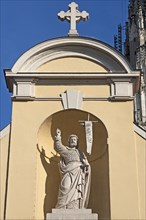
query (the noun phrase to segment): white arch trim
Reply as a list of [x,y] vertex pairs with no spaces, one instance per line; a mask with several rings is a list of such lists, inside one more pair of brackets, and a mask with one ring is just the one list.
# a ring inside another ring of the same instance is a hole
[[[27,63],[25,66],[25,70],[23,67],[22,70],[24,73],[26,68],[29,72],[30,72],[36,69],[45,63],[56,59],[68,57],[77,57],[84,58],[97,63],[102,66],[103,65],[101,61],[100,60],[95,58],[88,55],[83,54],[74,52],[70,52],[66,51],[68,52],[59,52],[53,53],[49,56],[47,56],[47,54],[39,59],[37,60],[33,60],[35,61],[31,63],[33,64]],[[109,68],[105,68],[109,71],[110,71]],[[108,67],[110,67],[109,64]]]
[[[111,47],[99,41],[94,40],[90,38],[71,38],[67,37],[65,38],[59,38],[51,40],[46,41],[35,46],[30,49],[21,56],[16,62],[12,68],[12,72],[14,73],[23,72],[30,72],[34,70],[44,63],[51,60],[63,57],[71,56],[75,56],[85,58],[98,63],[104,66],[108,69],[111,70],[111,68],[110,63],[106,63],[106,65],[104,65],[105,59],[106,61],[105,57],[110,57],[111,60],[119,65],[123,71],[124,72],[129,73],[132,71],[126,59],[121,54],[116,51]],[[103,54],[103,61],[102,58],[99,61],[97,54],[97,51]],[[71,51],[69,47],[73,47]],[[81,49],[83,50],[79,50],[79,47],[83,48]]]
[[10,124],[8,125],[3,129],[0,131],[0,139],[4,138],[6,135],[10,133]]

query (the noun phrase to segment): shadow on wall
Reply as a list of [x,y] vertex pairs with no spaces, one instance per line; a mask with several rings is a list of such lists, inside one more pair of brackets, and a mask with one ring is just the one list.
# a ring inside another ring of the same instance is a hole
[[[46,172],[47,176],[45,186],[45,195],[46,195],[44,199],[44,218],[45,218],[47,213],[51,213],[52,212],[52,208],[54,208],[57,202],[57,198],[58,192],[59,187],[58,182],[60,182],[60,176],[58,167],[59,157],[60,156],[55,155],[49,159],[50,161],[50,163],[48,163],[45,157],[46,157],[45,151],[43,148],[42,151],[40,154],[40,158],[43,166]],[[51,195],[53,196],[50,196]]]
[[[91,156],[86,153],[86,143],[85,128],[81,125],[79,121],[88,119],[88,112],[77,110],[65,110],[58,112],[54,114],[44,121],[41,127],[41,131],[39,134],[39,146],[46,146],[46,149],[41,150],[40,156],[42,164],[47,174],[46,183],[45,187],[46,195],[44,199],[44,217],[48,213],[52,211],[52,207],[54,209],[57,202],[57,198],[60,181],[59,166],[58,168],[59,157],[53,149],[53,141],[55,134],[57,128],[60,128],[62,132],[62,141],[64,145],[68,146],[68,138],[70,134],[76,134],[79,138],[79,147],[86,155],[91,166],[91,188],[89,201],[88,208],[91,208],[93,213],[98,213],[100,220],[106,219],[110,220],[110,199],[109,176],[109,170],[108,147],[107,140],[108,136],[106,128],[102,121],[95,116],[90,113],[90,120],[99,122],[93,124],[93,144]],[[53,156],[49,156],[49,164],[45,158],[52,153]],[[46,156],[44,151],[49,148],[50,145],[50,153],[48,151]]]

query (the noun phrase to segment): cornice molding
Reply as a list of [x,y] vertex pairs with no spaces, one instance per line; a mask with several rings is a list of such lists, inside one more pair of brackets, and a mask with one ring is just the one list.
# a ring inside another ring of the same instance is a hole
[[106,73],[96,72],[87,72],[89,73],[81,72],[77,73],[73,72],[39,72],[22,72],[14,73],[10,70],[5,70],[6,77],[18,77],[23,78],[21,77],[36,78],[50,78],[63,77],[61,78],[71,77],[71,76],[76,78],[78,77],[83,78],[87,77],[92,78],[96,77],[97,78],[117,77],[139,77],[140,73],[140,71],[133,71],[129,73],[119,72],[114,72],[110,73],[104,72]]
[[19,73],[13,73],[13,72],[9,70],[5,70],[6,79],[8,88],[10,92],[13,92],[13,96],[18,98],[18,96],[24,99],[28,99],[29,100],[33,99],[34,101],[35,93],[35,86],[40,85],[80,85],[106,85],[110,86],[110,89],[112,100],[115,100],[122,99],[118,97],[125,97],[129,99],[128,97],[133,97],[134,94],[138,91],[139,85],[140,72],[138,71],[132,72],[127,74],[122,72],[106,73],[91,72],[87,73],[84,72],[80,73],[68,72],[70,73],[57,72],[53,73],[49,72],[45,73],[29,73],[31,72],[23,73],[25,72]]

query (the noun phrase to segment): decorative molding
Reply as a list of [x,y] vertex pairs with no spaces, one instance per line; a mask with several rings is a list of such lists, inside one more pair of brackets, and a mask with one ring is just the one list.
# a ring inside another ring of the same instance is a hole
[[4,129],[0,131],[0,139],[4,138],[8,133],[9,135],[10,129],[10,125],[11,124],[7,125]]
[[9,70],[6,70],[5,72],[7,80],[7,86],[9,87],[9,91],[13,93],[13,97],[20,97],[22,100],[22,97],[27,99],[27,96],[30,100],[31,99],[36,96],[35,95],[35,85],[90,85],[109,85],[111,88],[111,94],[109,94],[113,97],[133,97],[133,96],[137,91],[139,87],[139,78],[140,74],[137,70],[129,74],[121,73],[122,72],[110,73],[100,73],[96,72],[84,73],[56,73],[33,73],[35,74],[29,73],[16,73],[18,74],[13,73]]
[[113,83],[111,85],[111,95],[114,96],[124,96],[122,97],[127,96],[133,96],[133,83],[129,78],[129,81],[125,79],[125,80],[122,81],[118,79],[114,80],[113,78]]
[[[126,97],[122,96],[110,96],[108,97],[82,97],[82,100],[85,101],[126,101],[130,100],[129,101],[134,99],[134,96],[131,97],[127,96]],[[27,96],[29,97],[23,96],[12,96],[12,98],[11,96],[12,100],[17,101],[21,100],[22,101],[62,101],[62,97],[31,97]]]
[[145,130],[141,127],[136,125],[135,123],[134,126],[134,131],[137,133],[146,140],[146,130]]
[[81,91],[77,90],[66,90],[65,92],[61,94],[62,101],[64,109],[68,109],[72,108],[77,109],[81,109],[82,100],[83,100]]
[[[36,100],[37,102],[37,97],[36,99],[33,95],[33,97],[29,96],[25,96],[21,95],[23,96],[16,96],[18,95],[14,96],[11,97],[13,101],[21,101],[19,100],[24,101],[35,101]],[[41,101],[44,101],[42,99],[41,97]],[[45,99],[44,97],[43,99]],[[39,100],[38,99],[38,101],[39,101]]]
[[90,78],[94,77],[99,78],[113,78],[126,77],[124,78],[131,77],[139,77],[140,75],[140,71],[131,71],[130,73],[126,73],[121,71],[116,71],[111,73],[103,72],[81,72],[77,73],[73,72],[52,72],[34,72],[36,73],[28,72],[22,72],[14,73],[10,70],[5,69],[7,70],[5,70],[6,77],[15,77],[19,79],[19,80],[24,77],[25,78],[28,80],[30,80],[30,78],[64,78],[62,77],[66,78],[70,77],[77,78],[83,78],[87,77]]
[[106,101],[110,100],[110,97],[83,97],[83,101]]
[[134,99],[134,96],[112,96],[108,98],[110,99],[108,100],[113,101],[128,101],[129,99],[129,101]]
[[31,82],[21,82],[17,81],[17,87],[15,83],[16,89],[16,94],[13,94],[19,96],[24,96],[29,97],[27,96],[33,97],[35,95],[34,90],[34,88],[35,84]]
[[46,41],[35,46],[30,49],[19,58],[13,67],[12,70],[13,73],[23,72],[27,72],[36,70],[39,66],[51,60],[63,57],[71,56],[84,57],[86,56],[89,60],[93,60],[98,63],[100,63],[106,68],[113,72],[116,71],[120,70],[125,72],[126,73],[130,73],[131,69],[127,61],[124,56],[123,56],[111,47],[108,45],[104,43],[91,38],[77,37],[79,38],[73,38],[64,37]]

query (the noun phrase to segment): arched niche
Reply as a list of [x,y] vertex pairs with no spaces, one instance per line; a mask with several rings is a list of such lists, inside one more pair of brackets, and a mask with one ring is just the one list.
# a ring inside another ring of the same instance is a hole
[[[41,161],[42,165],[46,172],[47,176],[45,186],[44,211],[44,216],[54,208],[55,208],[60,180],[59,167],[58,168],[59,157],[56,153],[54,149],[54,143],[53,139],[57,128],[60,128],[62,132],[62,141],[64,145],[68,145],[68,136],[71,134],[76,134],[79,138],[79,147],[86,155],[91,166],[91,189],[89,201],[88,208],[91,208],[93,212],[98,213],[100,219],[110,219],[110,198],[109,175],[108,145],[107,141],[108,135],[106,128],[102,121],[98,118],[88,112],[83,111],[79,110],[72,109],[68,110],[64,110],[56,113],[47,118],[42,124],[39,129],[38,136],[38,149],[41,155]],[[85,128],[81,125],[80,120],[87,120],[89,115],[91,121],[96,121],[98,122],[93,124],[93,144],[91,156],[86,153],[86,145]]]

